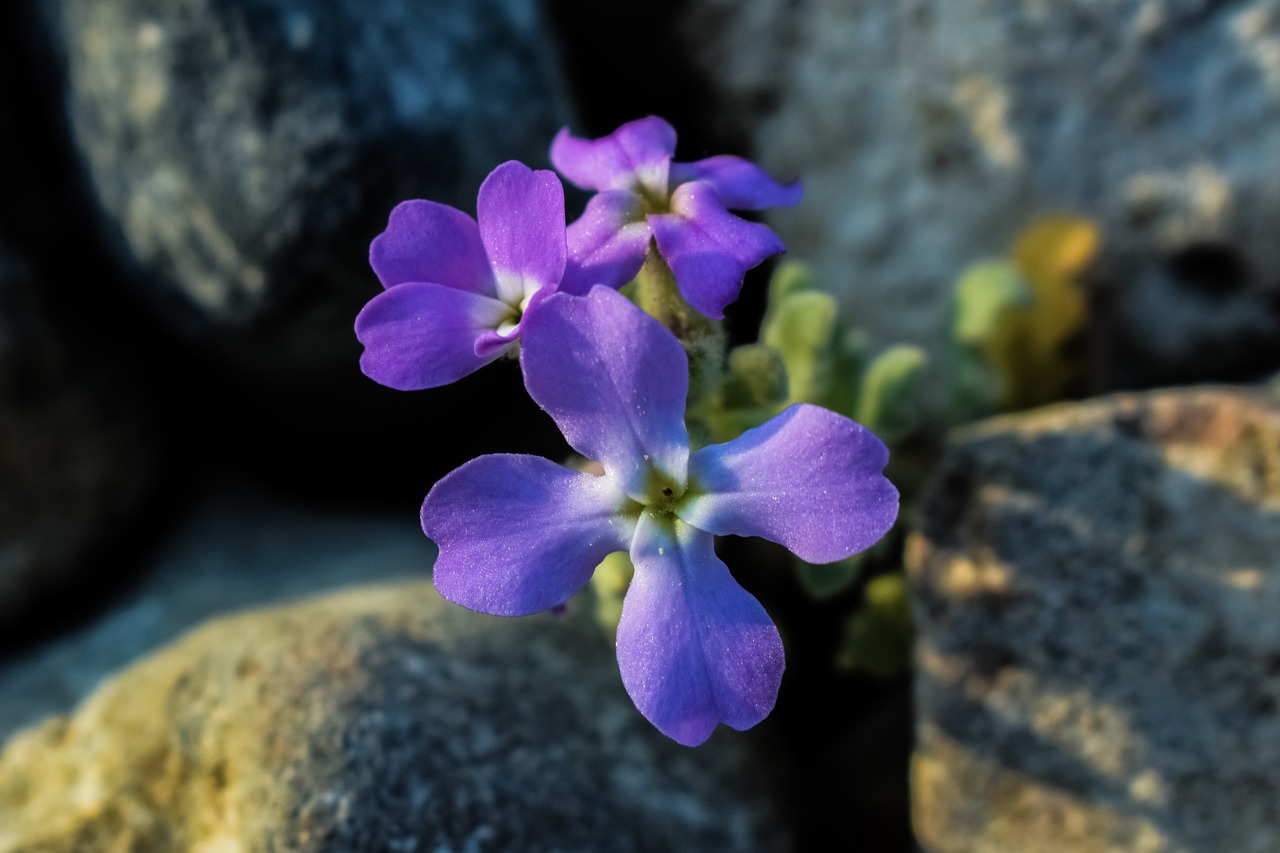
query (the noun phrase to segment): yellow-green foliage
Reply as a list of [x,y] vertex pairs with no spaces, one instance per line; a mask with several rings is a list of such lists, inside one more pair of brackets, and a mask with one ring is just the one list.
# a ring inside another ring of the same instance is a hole
[[918,393],[927,365],[927,357],[921,348],[908,345],[898,345],[889,348],[875,358],[867,368],[862,379],[854,419],[870,428],[886,443],[892,445],[909,435],[919,424],[919,406]]
[[760,342],[779,353],[787,376],[788,392],[780,408],[799,402],[821,405],[863,423],[891,444],[908,435],[918,424],[918,391],[928,359],[921,349],[904,345],[890,348],[868,363],[860,335],[846,326],[840,318],[837,302],[832,295],[816,289],[816,285],[805,266],[791,261],[779,267],[770,285],[769,307],[761,327]]
[[[761,326],[761,348],[776,352],[786,370],[786,394],[770,414],[796,402],[820,405],[861,422],[891,446],[905,440],[920,426],[920,391],[928,360],[923,350],[913,346],[893,346],[869,361],[856,331],[850,330],[840,318],[837,302],[830,294],[820,291],[805,267],[795,262],[780,265],[770,285],[768,310]],[[796,560],[798,581],[813,599],[831,598],[847,590],[858,578],[866,555],[860,554],[829,565],[815,566]],[[779,386],[772,380],[763,384],[776,390]]]
[[794,261],[779,266],[770,284],[769,307],[761,327],[760,342],[778,351],[786,368],[789,390],[784,406],[800,402],[817,404],[845,414],[852,414],[861,362],[861,348],[840,320],[838,306],[833,296],[818,290],[806,267]]
[[851,671],[862,671],[885,677],[901,674],[909,666],[914,631],[906,579],[899,571],[872,578],[865,588],[861,607],[847,620],[836,660],[837,667]]
[[617,627],[621,616],[623,600],[634,574],[634,567],[627,553],[619,551],[606,556],[604,560],[595,570],[589,582],[596,601],[595,613],[596,621],[612,635],[616,635]]
[[1018,236],[1007,260],[981,262],[968,269],[957,282],[952,332],[955,352],[952,361],[952,403],[955,420],[968,420],[998,410],[1016,410],[1055,401],[1069,394],[1079,380],[1080,363],[1071,355],[1068,344],[1081,330],[1087,318],[1087,302],[1079,278],[1098,252],[1101,239],[1097,227],[1088,220],[1064,216],[1049,216],[1034,221]]

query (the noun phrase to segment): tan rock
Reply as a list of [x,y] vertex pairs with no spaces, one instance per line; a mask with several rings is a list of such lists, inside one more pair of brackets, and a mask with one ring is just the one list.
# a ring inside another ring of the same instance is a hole
[[1280,846],[1280,549],[1280,402],[1261,390],[1210,388],[1118,396],[989,421],[954,435],[908,548],[919,635],[916,693],[919,721],[913,766],[913,819],[920,842],[931,853],[1098,853],[1224,850],[1264,853]]
[[725,740],[697,753],[668,742],[642,720],[622,692],[611,652],[585,619],[549,616],[507,620],[471,613],[441,600],[427,582],[361,589],[289,606],[214,620],[110,680],[69,718],[55,718],[14,738],[0,756],[0,852],[73,851],[386,851],[558,849],[565,850],[776,850],[781,838],[749,782],[738,742]]

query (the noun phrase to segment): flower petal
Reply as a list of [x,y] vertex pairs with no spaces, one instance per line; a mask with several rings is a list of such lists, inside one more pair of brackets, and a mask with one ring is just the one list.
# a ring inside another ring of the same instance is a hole
[[571,135],[566,127],[561,130],[552,142],[550,157],[555,168],[571,182],[580,187],[596,191],[634,189],[640,184],[655,195],[665,198],[667,194],[668,168],[675,150],[676,134],[670,124],[654,115],[621,125],[609,135],[593,140],[582,139]]
[[510,304],[518,304],[541,288],[552,288],[559,284],[565,268],[566,254],[563,186],[553,171],[534,170],[517,161],[509,161],[496,167],[481,185],[478,196],[477,213],[482,240],[497,280],[499,297]]
[[675,185],[697,180],[711,185],[726,208],[742,210],[760,210],[772,207],[796,205],[803,197],[803,185],[799,180],[786,184],[779,183],[756,165],[742,158],[729,155],[720,155],[689,163],[671,163],[670,184]]
[[408,282],[428,282],[487,295],[495,295],[495,284],[476,222],[464,213],[452,207],[425,200],[410,200],[397,205],[392,211],[386,230],[373,240],[370,249],[370,263],[385,288]]
[[873,433],[854,421],[817,406],[798,403],[764,424],[726,443],[702,448],[690,459],[690,484],[698,493],[675,510],[688,524],[718,535],[759,536],[782,544],[802,559],[816,564],[838,560],[871,546],[892,527],[898,512],[898,492],[881,472],[889,457],[886,447]]
[[475,351],[476,341],[483,333],[496,327],[510,312],[510,307],[490,297],[433,283],[410,282],[385,290],[368,302],[356,319],[355,332],[365,349],[360,361],[362,371],[377,382],[401,390],[417,390],[448,385],[501,356],[500,349],[480,358]]
[[593,196],[588,202],[582,216],[568,227],[568,243],[569,261],[560,290],[578,295],[585,294],[593,285],[602,285],[616,289],[626,284],[634,278],[643,264],[650,243],[651,231],[643,213],[643,205],[638,195],[628,191],[604,191]]
[[487,358],[496,352],[499,356],[510,345],[520,338],[526,318],[547,298],[556,291],[551,288],[543,288],[534,293],[530,298],[524,311],[513,325],[501,330],[486,330],[476,339],[474,347],[475,354],[481,358]]
[[499,453],[473,459],[437,482],[424,501],[421,514],[423,531],[440,547],[433,571],[434,584],[443,596],[470,609],[497,615],[522,615],[542,611],[564,602],[588,581],[595,567],[611,552],[625,550],[632,534],[631,523],[616,515],[625,499],[608,478],[578,473],[540,457]]
[[726,306],[736,300],[746,271],[772,255],[784,251],[785,247],[780,238],[765,225],[746,221],[728,212],[714,190],[707,184],[696,181],[680,185],[672,195],[670,214],[653,214],[648,217],[659,251],[674,273],[679,290],[692,307],[708,317],[721,318]]
[[777,630],[759,602],[738,585],[714,552],[712,536],[677,521],[666,525],[642,512],[630,553],[636,572],[625,597],[617,635],[617,652],[623,683],[639,711],[663,733],[685,746],[696,746],[707,739],[719,722],[742,731],[760,722],[774,707],[785,664],[782,644]]
[[624,492],[637,498],[644,494],[650,465],[680,484],[684,482],[689,451],[684,411],[688,382],[688,361],[682,346],[668,330],[616,291],[597,286],[584,298],[555,293],[525,320],[521,358],[527,392],[554,419],[570,445],[581,454],[602,464],[607,472],[617,477]]

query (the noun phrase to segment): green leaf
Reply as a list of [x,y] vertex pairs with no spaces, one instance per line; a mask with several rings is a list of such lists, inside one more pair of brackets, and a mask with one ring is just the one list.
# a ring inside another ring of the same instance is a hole
[[846,622],[836,661],[837,668],[847,671],[862,671],[882,677],[891,677],[905,672],[910,665],[914,630],[911,614],[908,588],[905,576],[900,571],[876,577],[866,585],[862,606]]
[[794,563],[797,578],[801,586],[809,597],[819,601],[831,598],[845,591],[857,580],[867,552],[862,552],[833,563],[818,565],[796,559]]
[[1070,346],[1088,320],[1088,301],[1080,278],[1101,249],[1101,235],[1095,222],[1071,216],[1045,216],[1032,221],[1018,236],[1007,260],[982,263],[970,268],[956,284],[953,335],[956,352],[951,399],[953,416],[958,422],[1004,410],[1017,410],[1059,400],[1080,388],[1083,366],[1079,353]]
[[879,355],[868,367],[862,381],[855,419],[873,431],[886,443],[893,444],[910,434],[919,425],[921,417],[920,391],[928,360],[924,351],[917,346],[899,345],[890,348]]
[[837,332],[838,313],[834,297],[813,290],[791,294],[770,308],[769,316],[761,332],[761,342],[778,351],[785,365],[789,381],[788,404],[798,402],[816,402],[824,397],[832,380],[831,351]]
[[787,399],[789,386],[787,370],[781,354],[774,348],[765,344],[750,344],[734,348],[729,354],[727,374],[724,379],[721,391],[723,407],[734,409],[750,409],[777,406]]
[[789,260],[778,264],[770,280],[768,296],[768,304],[773,305],[780,304],[785,298],[795,293],[806,291],[819,290],[818,285],[809,267],[801,262]]
[[959,279],[954,292],[950,352],[947,365],[949,384],[948,400],[949,418],[954,423],[964,423],[993,414],[999,410],[1004,394],[1005,378],[1000,369],[1001,359],[994,355],[1004,344],[1013,313],[1034,303],[1034,293],[1012,264],[1004,261],[988,261],[971,266]]
[[833,296],[819,290],[807,268],[795,261],[779,265],[770,284],[769,306],[761,326],[760,342],[774,348],[781,354],[789,379],[789,391],[784,405],[803,402],[821,405],[852,418],[862,367],[862,347],[857,336],[851,334],[840,319],[838,304]]
[[947,366],[949,380],[947,405],[949,422],[953,424],[967,423],[987,417],[999,411],[1002,388],[1002,378],[988,362],[980,350],[953,344]]
[[952,333],[954,340],[962,344],[982,348],[995,332],[1003,314],[1012,308],[1030,306],[1034,300],[1034,294],[1028,283],[1024,281],[1013,264],[1005,261],[990,261],[977,264],[967,269],[956,284]]

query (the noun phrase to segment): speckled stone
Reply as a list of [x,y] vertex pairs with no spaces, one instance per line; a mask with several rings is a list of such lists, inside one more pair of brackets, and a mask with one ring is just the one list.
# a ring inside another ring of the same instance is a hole
[[428,198],[474,211],[476,188],[492,167],[511,157],[544,164],[550,137],[565,119],[547,36],[533,0],[490,0],[461,4],[349,0],[321,4],[292,0],[123,0],[44,2],[66,60],[68,106],[78,144],[122,255],[136,266],[171,323],[193,334],[234,339],[238,351],[257,346],[263,371],[350,355],[352,316],[379,288],[367,266],[367,243],[383,228],[393,204],[407,198]]
[[1262,390],[1207,388],[1110,397],[986,422],[955,435],[922,510],[907,555],[919,628],[917,683],[918,734],[912,769],[913,819],[920,842],[929,853],[1248,851],[1262,853],[1280,848],[1280,488],[1280,401]]
[[0,757],[0,851],[166,850],[237,851],[764,851],[786,848],[736,736],[716,736],[706,749],[690,750],[668,741],[641,718],[622,691],[611,649],[589,620],[573,615],[504,619],[472,613],[442,600],[427,582],[358,589],[289,606],[214,620],[108,681],[70,717],[56,717],[12,739]]
[[1090,217],[1100,224],[1107,251],[1094,276],[1099,385],[1110,387],[1257,376],[1280,367],[1280,310],[1276,299],[1280,249],[1273,227],[1280,215],[1280,37],[1280,8],[1271,0],[1052,0],[852,2],[845,0],[691,0],[681,19],[688,46],[714,94],[712,121],[748,140],[758,160],[780,176],[804,178],[807,196],[800,206],[766,213],[794,256],[812,262],[826,287],[840,294],[848,319],[865,326],[874,344],[916,343],[941,356],[952,285],[966,265],[1004,252],[1037,214],[1068,212]]

